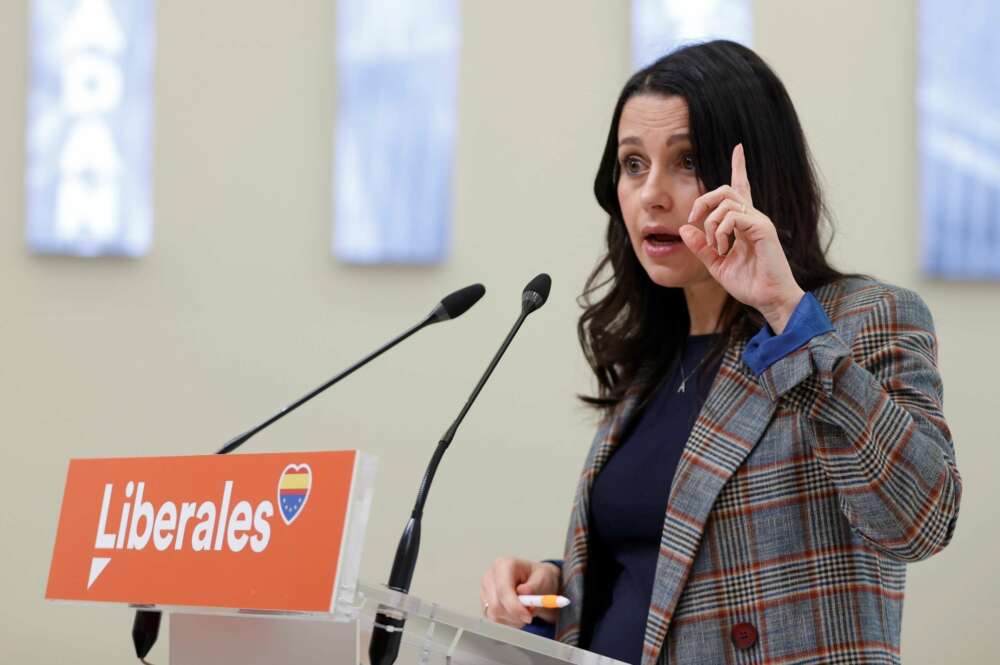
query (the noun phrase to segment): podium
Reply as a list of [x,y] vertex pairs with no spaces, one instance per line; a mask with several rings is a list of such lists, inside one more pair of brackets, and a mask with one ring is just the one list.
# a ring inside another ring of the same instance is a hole
[[[409,594],[358,580],[363,543],[374,487],[375,459],[359,451],[70,460],[46,594],[49,600],[110,603],[167,613],[170,627],[169,661],[172,665],[295,663],[367,664],[367,649],[377,610],[387,608],[406,616],[399,665],[623,665],[618,661],[447,608]],[[129,651],[128,634],[123,630],[122,648]]]
[[357,618],[339,621],[311,618],[280,617],[264,614],[235,616],[176,613],[170,614],[170,665],[193,665],[205,663],[243,663],[251,665],[280,662],[306,665],[338,663],[368,663],[367,650],[376,609],[380,604],[406,613],[406,622],[397,665],[556,665],[566,663],[578,665],[626,665],[619,661],[493,622],[484,618],[465,615],[411,595],[398,593],[380,585],[361,583],[358,587]]

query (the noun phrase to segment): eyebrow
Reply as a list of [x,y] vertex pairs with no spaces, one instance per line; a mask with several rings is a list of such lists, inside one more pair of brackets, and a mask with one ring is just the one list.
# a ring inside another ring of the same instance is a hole
[[[683,140],[689,140],[691,136],[687,133],[682,133],[680,134],[674,134],[667,139],[666,144],[668,146]],[[618,146],[626,145],[641,145],[642,141],[637,137],[631,135],[620,140]]]

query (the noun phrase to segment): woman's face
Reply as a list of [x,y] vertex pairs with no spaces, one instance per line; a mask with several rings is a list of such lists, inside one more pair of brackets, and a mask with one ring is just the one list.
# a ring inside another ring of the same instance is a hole
[[640,263],[655,284],[668,287],[684,287],[712,279],[704,265],[686,246],[679,236],[678,229],[686,223],[694,202],[704,191],[696,173],[693,148],[689,133],[687,104],[682,97],[641,94],[628,100],[622,110],[618,128],[618,161],[619,177],[617,191],[620,207],[632,247]]

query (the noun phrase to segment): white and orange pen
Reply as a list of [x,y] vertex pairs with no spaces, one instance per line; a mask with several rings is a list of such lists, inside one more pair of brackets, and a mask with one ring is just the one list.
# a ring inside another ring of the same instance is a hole
[[556,609],[564,608],[570,604],[570,600],[565,597],[557,595],[518,595],[519,600],[524,606],[529,607]]

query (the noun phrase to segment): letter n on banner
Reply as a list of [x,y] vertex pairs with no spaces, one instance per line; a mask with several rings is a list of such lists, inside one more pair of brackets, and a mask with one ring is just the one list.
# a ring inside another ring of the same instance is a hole
[[335,143],[333,253],[341,260],[356,263],[431,263],[443,259],[448,249],[452,212],[454,142],[457,122],[457,85],[460,36],[460,16],[458,0],[339,0],[337,15],[337,125]]
[[30,12],[30,83],[27,125],[26,212],[28,245],[35,252],[84,256],[109,255],[140,256],[148,251],[152,238],[151,167],[152,88],[155,35],[153,0],[32,0]]

